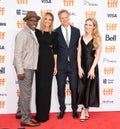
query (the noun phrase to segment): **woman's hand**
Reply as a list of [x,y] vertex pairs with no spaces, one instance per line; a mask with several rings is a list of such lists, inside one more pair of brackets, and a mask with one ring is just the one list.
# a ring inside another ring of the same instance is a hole
[[57,73],[57,67],[54,67],[53,75],[54,77]]
[[78,74],[80,78],[82,78],[84,74],[84,72],[82,68],[79,68],[78,70]]
[[91,80],[95,78],[94,68],[91,68],[89,72],[88,71],[88,76],[86,77],[91,79]]

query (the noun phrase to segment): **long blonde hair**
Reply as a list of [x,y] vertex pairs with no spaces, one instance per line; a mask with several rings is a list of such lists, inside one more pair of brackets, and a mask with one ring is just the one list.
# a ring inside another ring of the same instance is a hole
[[90,21],[93,23],[94,27],[92,34],[93,40],[93,44],[94,48],[92,49],[96,50],[99,46],[99,42],[101,42],[101,37],[99,32],[97,20],[94,18],[89,18],[85,20],[87,21],[85,22]]
[[[48,15],[52,17],[52,22],[54,21],[54,17],[52,13],[48,12],[46,12],[42,18],[40,24],[40,30],[44,33],[45,26],[44,25],[45,17]],[[52,23],[50,27],[50,34],[53,30],[53,23]]]

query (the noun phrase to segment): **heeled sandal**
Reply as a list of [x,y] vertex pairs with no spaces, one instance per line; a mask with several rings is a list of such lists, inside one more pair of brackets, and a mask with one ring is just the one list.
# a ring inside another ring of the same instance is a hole
[[90,117],[88,113],[88,109],[86,108],[84,108],[85,112],[86,116],[85,114],[85,118],[87,121]]
[[85,118],[87,121],[90,117],[91,116],[85,116]]
[[[84,117],[80,117],[80,122],[84,122],[86,120],[85,116],[83,115],[80,116],[84,116]],[[85,110],[83,109],[85,108],[81,108],[81,111]],[[83,112],[81,113],[83,114]]]
[[80,122],[83,122],[87,119],[84,118],[80,118]]

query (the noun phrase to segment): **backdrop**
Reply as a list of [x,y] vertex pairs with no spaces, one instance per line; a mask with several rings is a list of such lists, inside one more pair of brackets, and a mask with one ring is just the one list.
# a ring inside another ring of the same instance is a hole
[[[99,28],[102,38],[102,51],[99,63],[100,79],[100,108],[90,108],[90,111],[120,111],[120,35],[120,0],[0,0],[0,114],[15,113],[17,108],[17,103],[18,99],[19,91],[18,83],[15,71],[13,66],[14,46],[14,42],[16,34],[19,31],[23,28],[25,24],[22,20],[28,10],[34,10],[41,16],[48,11],[53,13],[55,18],[54,24],[54,28],[58,27],[60,24],[57,14],[59,10],[63,9],[67,9],[69,11],[70,15],[71,24],[79,28],[82,35],[84,32],[84,23],[86,18],[93,17],[98,20]],[[58,112],[59,108],[57,94],[57,90],[56,77],[53,78],[52,93],[51,112]],[[69,87],[69,82],[67,79],[66,84],[66,91],[65,89],[66,97],[66,103],[67,111],[71,111],[71,99]],[[33,87],[32,101],[31,108],[32,112],[35,112],[35,82],[34,80]],[[78,110],[80,110],[80,105]],[[39,29],[39,23],[38,26]]]

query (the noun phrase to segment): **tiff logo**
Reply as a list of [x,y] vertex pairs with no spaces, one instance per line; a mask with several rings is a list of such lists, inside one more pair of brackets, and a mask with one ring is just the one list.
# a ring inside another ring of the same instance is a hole
[[4,63],[5,61],[5,56],[4,55],[0,55],[0,63]]
[[109,96],[112,95],[114,90],[112,89],[114,88],[105,88],[103,89],[103,93],[105,96]]
[[118,0],[108,0],[107,4],[108,8],[117,8],[118,4]]
[[17,27],[19,28],[23,28],[26,24],[27,23],[22,20],[18,20],[17,23]]
[[17,4],[28,4],[28,0],[17,0]]
[[73,0],[63,0],[64,7],[65,6],[74,6],[74,2],[76,1]]
[[42,16],[47,12],[52,12],[52,10],[41,10],[40,12],[40,16]]
[[115,70],[115,68],[113,67],[105,67],[104,70],[104,74],[107,75],[113,75]]
[[108,46],[106,44],[105,51],[107,53],[114,53],[116,48],[116,46],[112,46],[114,45]]
[[108,24],[107,22],[106,26],[106,30],[109,31],[116,31],[117,25],[116,23],[110,23]]
[[0,32],[0,39],[4,39],[5,37],[5,32]]
[[5,101],[0,101],[0,108],[4,108],[5,104]]
[[50,0],[41,0],[42,3],[52,3],[52,1]]
[[5,8],[4,7],[0,7],[0,15],[4,15],[5,11]]
[[65,88],[65,96],[71,96],[71,91],[68,87],[66,90]]
[[96,16],[96,11],[86,11],[85,14],[86,18],[95,18]]
[[4,86],[5,82],[5,78],[0,78],[0,86]]

